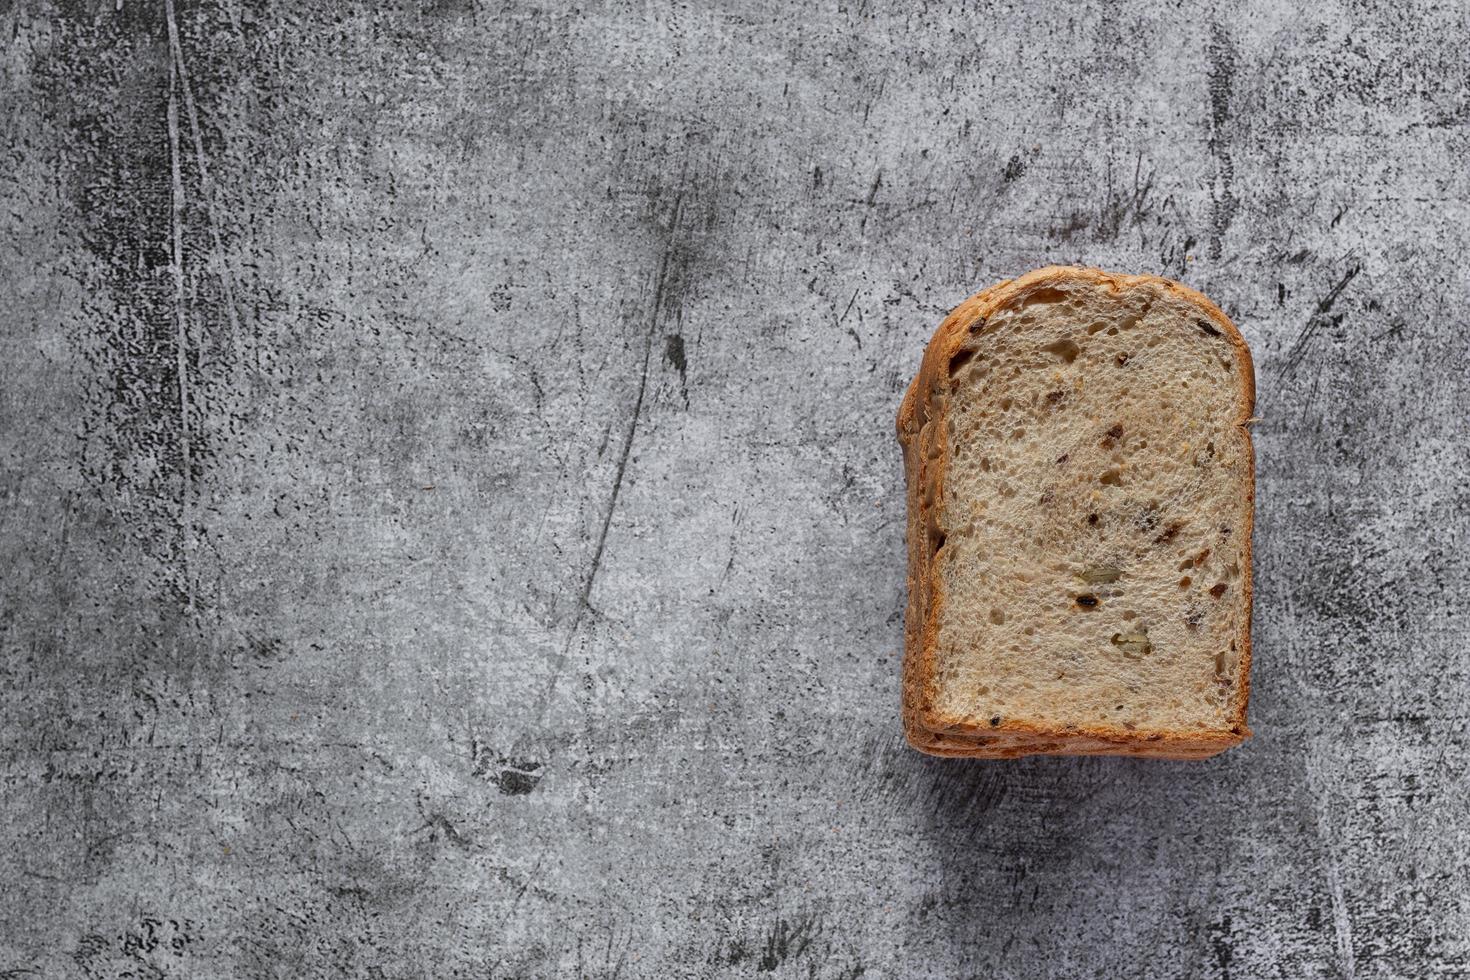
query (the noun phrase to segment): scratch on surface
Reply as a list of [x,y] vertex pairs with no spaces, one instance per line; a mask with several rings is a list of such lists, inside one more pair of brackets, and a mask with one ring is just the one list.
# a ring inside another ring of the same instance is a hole
[[1328,320],[1328,315],[1342,292],[1361,271],[1361,265],[1355,263],[1317,304],[1302,331],[1290,349],[1281,373],[1289,376],[1295,371],[1304,357],[1310,341],[1322,324]]
[[866,205],[870,207],[874,204],[877,193],[882,185],[882,170],[879,168],[865,200]]
[[[864,201],[867,210],[864,214],[860,224],[860,233],[864,232],[872,209],[875,205],[876,197],[882,185],[883,170],[879,169]],[[871,108],[871,102],[868,107]]]
[[1317,811],[1318,832],[1326,853],[1326,877],[1331,903],[1334,928],[1340,968],[1345,980],[1355,980],[1355,962],[1351,932],[1351,924],[1342,882],[1340,864],[1331,843],[1331,829],[1328,825],[1325,805],[1318,791],[1314,787],[1312,791]]
[[[442,811],[430,809],[428,798],[421,791],[415,802],[415,806],[424,822],[415,829],[414,834],[424,830],[441,832],[452,845],[462,850],[472,850],[477,848],[476,842],[467,835],[461,832],[458,828]],[[342,837],[346,838],[345,830]]]
[[538,855],[536,862],[531,871],[521,883],[504,915],[501,920],[499,932],[502,935],[527,891],[536,880],[545,857],[545,851]]
[[[166,15],[173,66],[176,71],[190,125],[195,161],[199,170],[203,203],[209,226],[216,260],[220,268],[219,278],[225,296],[226,310],[230,321],[232,342],[237,358],[240,353],[240,320],[233,290],[233,274],[225,260],[222,235],[213,208],[213,188],[204,151],[198,112],[180,41],[175,12],[174,0],[166,0]],[[178,153],[178,139],[176,119],[171,127],[171,147],[176,161]]]
[[1317,836],[1320,842],[1326,865],[1325,876],[1329,894],[1340,970],[1345,980],[1355,980],[1356,973],[1349,911],[1346,902],[1341,873],[1341,865],[1333,844],[1334,834],[1328,818],[1327,802],[1319,782],[1321,774],[1318,765],[1309,764],[1307,786],[1315,811]]
[[[183,535],[181,562],[188,609],[191,613],[195,610],[195,596],[190,564],[190,554],[192,550],[192,467],[189,422],[189,392],[187,359],[187,323],[183,244],[183,215],[185,199],[180,152],[178,109],[179,72],[176,64],[171,69],[167,115],[172,185],[171,190],[171,268],[175,295],[176,367],[178,378],[182,490],[180,500],[180,523]],[[172,0],[168,0],[166,8],[171,32],[175,30]]]
[[[843,312],[836,320],[836,326],[841,327],[850,312],[855,304],[859,289],[855,288],[849,301]],[[848,334],[852,336],[856,343],[859,350],[863,349],[861,338],[858,334],[852,327],[847,327]]]
[[1334,855],[1330,856],[1327,874],[1332,904],[1334,926],[1340,963],[1344,977],[1348,980],[1355,980],[1355,963],[1353,951],[1350,920],[1344,897],[1339,864]]
[[452,844],[461,849],[470,849],[474,847],[474,842],[460,831],[443,813],[436,812],[427,815],[425,823],[418,828],[419,830],[434,829],[440,830]]
[[669,265],[674,246],[673,237],[679,224],[684,198],[681,191],[675,198],[669,233],[659,264],[644,351],[639,385],[627,431],[624,438],[611,489],[588,573],[586,574],[572,622],[561,651],[553,665],[552,672],[533,718],[538,722],[542,717],[580,629],[585,613],[590,607],[590,599],[602,562],[612,520],[616,510],[632,447],[640,421],[647,388],[652,353],[659,326],[669,272]]
[[727,563],[719,579],[719,585],[722,589],[733,568],[736,556],[736,546],[739,526],[742,518],[742,507],[737,503],[732,513],[731,527],[728,546],[729,552]]

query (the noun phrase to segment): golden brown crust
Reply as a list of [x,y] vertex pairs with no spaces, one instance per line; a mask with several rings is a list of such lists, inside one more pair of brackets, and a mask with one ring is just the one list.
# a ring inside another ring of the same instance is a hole
[[[1253,523],[1255,476],[1254,451],[1248,428],[1255,405],[1254,369],[1249,349],[1236,326],[1217,306],[1200,293],[1172,280],[1146,275],[1119,275],[1088,268],[1051,266],[994,285],[967,299],[946,317],[929,342],[919,370],[904,397],[897,418],[898,436],[903,452],[908,493],[909,600],[906,613],[902,713],[906,736],[913,747],[933,755],[1008,758],[1029,754],[1117,754],[1177,758],[1205,758],[1239,743],[1252,734],[1246,724],[1251,658],[1251,534]],[[945,426],[929,424],[943,415],[948,394],[948,366],[975,325],[1033,292],[1076,282],[1115,290],[1151,285],[1188,302],[1213,321],[1235,348],[1246,410],[1239,422],[1247,448],[1247,506],[1242,577],[1245,613],[1238,641],[1241,653],[1232,724],[1225,731],[1132,730],[1109,726],[1070,726],[1064,729],[1006,719],[994,728],[952,722],[934,714],[932,692],[939,614],[944,598],[933,562],[934,548],[931,532],[942,503],[949,450]]]

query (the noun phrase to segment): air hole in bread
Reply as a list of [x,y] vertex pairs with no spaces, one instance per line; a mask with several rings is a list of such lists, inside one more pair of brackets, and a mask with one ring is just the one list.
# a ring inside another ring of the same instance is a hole
[[1069,364],[1074,362],[1080,353],[1080,348],[1075,342],[1068,338],[1064,338],[1048,345],[1043,349],[1057,357],[1061,362]]
[[1005,612],[996,608],[992,608],[989,613],[990,622],[995,625],[1003,625],[1006,620]]
[[1069,298],[1067,292],[1054,288],[1040,288],[1032,291],[1020,300],[1016,305],[1015,309],[1024,309],[1030,307],[1063,302]]
[[1104,485],[1113,486],[1122,486],[1121,473],[1119,469],[1114,468],[1104,471],[1099,477],[1099,483]]
[[954,356],[951,360],[950,365],[949,372],[952,378],[964,369],[974,358],[978,351],[974,348],[961,348]]

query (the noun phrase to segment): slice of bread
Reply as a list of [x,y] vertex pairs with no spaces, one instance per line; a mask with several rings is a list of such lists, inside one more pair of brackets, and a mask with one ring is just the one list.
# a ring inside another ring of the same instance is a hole
[[917,748],[936,755],[1008,758],[1031,754],[1120,754],[1188,758],[1207,757],[1245,740],[1249,681],[1254,457],[1248,427],[1254,404],[1254,372],[1248,348],[1231,320],[1201,294],[1161,277],[1115,275],[1082,268],[1049,267],[987,289],[961,304],[937,329],[897,417],[907,476],[909,565],[903,715],[907,738]]

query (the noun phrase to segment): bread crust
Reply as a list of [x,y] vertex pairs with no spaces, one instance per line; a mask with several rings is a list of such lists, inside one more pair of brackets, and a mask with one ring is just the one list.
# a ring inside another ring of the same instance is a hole
[[[1121,275],[1090,268],[1049,266],[991,286],[959,304],[939,326],[927,346],[918,372],[903,398],[897,418],[898,438],[903,451],[907,486],[909,563],[903,674],[902,718],[906,736],[912,747],[933,755],[953,757],[1011,758],[1032,754],[1111,754],[1183,759],[1208,757],[1240,743],[1251,735],[1246,720],[1250,681],[1252,585],[1251,554],[1255,485],[1254,450],[1248,427],[1256,405],[1254,367],[1249,348],[1235,324],[1207,297],[1173,280],[1147,275]],[[939,614],[944,599],[934,561],[933,529],[942,503],[950,452],[943,420],[949,389],[949,366],[974,326],[1036,291],[1077,283],[1120,291],[1147,285],[1192,304],[1222,331],[1235,350],[1245,413],[1237,422],[1245,439],[1247,466],[1245,545],[1241,572],[1245,611],[1237,640],[1241,653],[1229,726],[1225,730],[1129,729],[1105,725],[1053,726],[1006,718],[992,728],[940,716],[935,710],[933,694]]]

